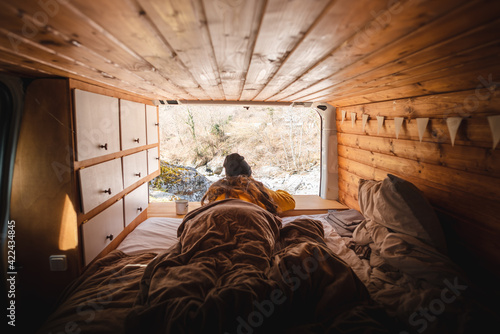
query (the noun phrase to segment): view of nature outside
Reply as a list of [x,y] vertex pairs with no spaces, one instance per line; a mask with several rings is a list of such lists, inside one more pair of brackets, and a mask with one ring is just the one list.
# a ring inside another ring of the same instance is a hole
[[161,175],[150,182],[150,202],[171,201],[180,198],[198,202],[210,185],[217,180],[224,177],[223,162],[226,155],[235,152],[243,155],[252,168],[252,176],[273,190],[282,189],[292,194],[319,194],[320,174],[320,117],[316,111],[310,108],[298,107],[255,107],[245,108],[241,106],[198,106],[178,105],[174,106],[160,106],[159,114],[160,119]]

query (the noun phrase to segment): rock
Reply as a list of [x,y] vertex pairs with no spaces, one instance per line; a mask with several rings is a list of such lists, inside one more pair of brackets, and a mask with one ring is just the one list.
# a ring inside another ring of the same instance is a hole
[[[218,161],[202,167],[196,169],[192,167],[180,166],[171,164],[161,161],[161,170],[162,174],[150,182],[150,196],[155,201],[173,201],[177,199],[186,199],[190,201],[200,201],[203,196],[211,184],[220,179],[223,171],[222,162]],[[269,188],[273,190],[281,189],[297,195],[302,194],[319,194],[320,174],[320,167],[317,165],[312,167],[308,171],[291,173],[283,171],[278,167],[272,166],[268,166],[254,170],[253,176]]]
[[223,167],[221,166],[218,167],[217,166],[213,172],[214,174],[219,175],[222,173],[223,169]]
[[[151,197],[171,198],[171,200],[180,199],[185,199],[191,201],[200,201],[202,197],[211,184],[212,182],[202,175],[194,168],[169,164],[163,161],[160,161],[161,175],[150,182]],[[165,193],[165,194],[158,193],[159,190]]]

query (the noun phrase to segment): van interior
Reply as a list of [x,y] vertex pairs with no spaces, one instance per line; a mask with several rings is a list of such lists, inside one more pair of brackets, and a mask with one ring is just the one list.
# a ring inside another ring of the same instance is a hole
[[[1,0],[0,5],[1,191],[2,257],[5,321],[12,330],[45,333],[102,332],[315,332],[358,331],[412,333],[472,333],[498,319],[500,264],[500,144],[500,1],[481,0],[105,0]],[[321,115],[321,177],[319,195],[294,195],[295,208],[274,216],[254,204],[232,198],[206,205],[191,201],[188,214],[176,214],[175,203],[148,203],[148,183],[160,174],[159,105],[197,105],[286,106],[313,108]],[[229,232],[211,234],[217,227]],[[215,212],[224,212],[223,218],[216,218]]]

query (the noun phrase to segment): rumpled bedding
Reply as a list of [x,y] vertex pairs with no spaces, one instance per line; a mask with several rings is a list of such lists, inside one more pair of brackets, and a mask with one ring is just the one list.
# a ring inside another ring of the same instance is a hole
[[299,219],[282,226],[280,219],[254,204],[235,199],[228,199],[210,204],[188,213],[178,230],[179,241],[169,250],[154,257],[151,253],[128,256],[120,251],[114,251],[90,267],[67,293],[67,297],[40,332],[47,333],[77,329],[84,333],[323,333],[329,332],[392,333],[397,326],[370,297],[365,287],[348,265],[334,254],[323,241],[323,227],[320,222],[309,219]]
[[389,315],[396,318],[407,327],[407,333],[477,333],[485,331],[495,321],[494,316],[477,301],[470,283],[462,270],[445,255],[432,246],[410,235],[393,231],[368,216],[365,221],[355,229],[351,242],[361,246],[370,247],[371,251],[369,262],[370,270],[369,274],[363,277],[363,281],[373,299],[384,307]]
[[349,209],[347,210],[328,210],[328,214],[325,218],[326,220],[335,230],[341,237],[352,237],[353,232],[356,228],[364,219],[360,212],[354,209]]
[[132,333],[142,330],[161,333],[230,333],[267,332],[271,333],[293,331],[322,333],[330,329],[343,326],[360,329],[367,328],[379,333],[386,330],[371,314],[375,314],[386,321],[382,310],[371,305],[367,291],[361,282],[344,262],[336,257],[324,244],[322,224],[314,220],[304,219],[294,221],[281,228],[281,220],[256,205],[238,200],[224,200],[207,205],[187,215],[178,230],[179,242],[175,250],[157,257],[147,268],[141,282],[141,289],[132,312],[127,317],[127,331]]

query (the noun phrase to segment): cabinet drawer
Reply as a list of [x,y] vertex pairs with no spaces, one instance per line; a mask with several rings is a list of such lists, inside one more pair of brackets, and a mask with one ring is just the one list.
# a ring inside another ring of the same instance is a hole
[[80,161],[120,151],[119,120],[118,98],[106,96],[75,89],[74,94],[75,119],[76,139],[76,160]]
[[86,213],[93,209],[99,205],[123,190],[122,171],[122,166],[121,159],[115,159],[103,163],[79,170],[80,186],[83,212]]
[[82,225],[82,236],[84,252],[84,260],[86,265],[90,263],[124,228],[123,211],[123,200],[120,200],[109,207]]
[[141,179],[147,176],[147,151],[142,151],[137,153],[126,156],[123,157],[123,173],[124,189],[130,186]]
[[157,108],[156,106],[146,105],[146,118],[147,126],[146,124],[147,136],[147,145],[159,143],[158,142],[158,135],[159,123],[158,119]]
[[159,168],[159,159],[158,148],[156,147],[154,148],[146,150],[148,151],[148,174],[150,174],[158,170]]
[[122,150],[124,150],[141,146],[146,145],[146,121],[145,104],[124,100],[120,100],[120,116],[121,138],[121,144]]
[[149,200],[148,186],[147,182],[143,184],[128,194],[124,196],[125,226],[129,225],[141,212],[147,208]]

